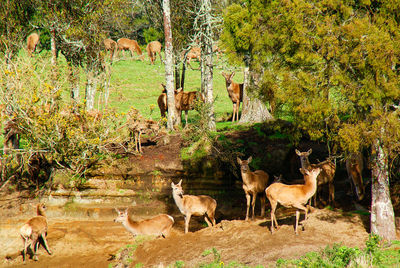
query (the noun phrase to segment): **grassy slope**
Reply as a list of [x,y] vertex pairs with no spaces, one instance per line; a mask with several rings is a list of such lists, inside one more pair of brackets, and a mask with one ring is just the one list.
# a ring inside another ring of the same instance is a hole
[[[118,59],[113,65],[112,70],[110,96],[110,106],[116,108],[121,112],[126,112],[132,106],[139,110],[146,118],[151,117],[156,120],[160,118],[160,113],[157,104],[157,99],[161,92],[162,88],[160,84],[165,82],[164,74],[165,70],[164,65],[160,63],[158,58],[155,65],[150,65],[147,56],[143,62],[129,57],[126,52],[122,59]],[[215,103],[214,108],[217,120],[219,121],[223,118],[227,118],[232,112],[232,103],[228,96],[225,85],[225,80],[220,73],[222,70],[217,66],[214,67],[214,76],[213,78]],[[185,91],[193,91],[200,90],[201,78],[200,71],[188,68],[186,72],[185,87]],[[243,73],[238,70],[234,82],[243,82]],[[189,111],[189,122],[196,118],[196,111]],[[192,65],[195,69],[200,65],[194,61]],[[154,105],[154,109],[152,113],[150,111],[150,105]]]

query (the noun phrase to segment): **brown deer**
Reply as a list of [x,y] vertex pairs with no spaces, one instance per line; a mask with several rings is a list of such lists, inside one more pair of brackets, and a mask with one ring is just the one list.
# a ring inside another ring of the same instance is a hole
[[278,224],[276,219],[275,212],[278,202],[285,207],[292,207],[297,209],[296,213],[295,234],[298,234],[297,228],[301,209],[305,212],[305,221],[307,218],[308,209],[304,206],[312,196],[316,193],[317,187],[317,177],[322,170],[318,167],[309,170],[305,169],[300,169],[304,176],[305,184],[289,185],[284,184],[279,182],[271,184],[265,191],[267,197],[271,205],[271,233],[273,233],[275,228],[274,223],[278,229]]
[[117,40],[118,50],[118,51],[129,50],[131,54],[132,58],[135,51],[139,55],[141,60],[143,61],[143,57],[141,49],[136,40],[132,40],[127,38],[121,38]]
[[364,188],[362,176],[363,166],[363,158],[361,153],[356,153],[358,154],[353,154],[347,159],[346,160],[346,168],[352,189],[355,188],[355,190],[357,197],[359,201],[363,199],[365,190]]
[[27,49],[29,56],[32,56],[33,51],[34,52],[39,41],[39,35],[36,33],[31,33],[27,38]]
[[140,235],[152,235],[166,237],[170,234],[174,221],[173,217],[166,214],[160,214],[152,218],[140,221],[134,221],[129,217],[128,212],[128,208],[126,208],[124,212],[117,209],[115,209],[118,214],[117,218],[114,219],[114,222],[118,222],[122,224],[128,231],[132,233],[133,236]]
[[118,47],[117,42],[111,39],[108,38],[103,41],[105,48],[105,50],[110,52],[110,59],[112,63],[113,59],[113,58],[117,51]]
[[239,84],[232,81],[232,79],[235,74],[235,72],[230,73],[232,74],[227,74],[223,72],[222,71],[221,75],[225,78],[226,84],[226,88],[228,92],[229,97],[231,100],[233,104],[233,111],[232,122],[234,122],[236,116],[236,120],[239,120],[239,112],[240,104],[243,100],[243,83]]
[[181,115],[182,111],[185,111],[185,126],[187,126],[188,110],[193,110],[195,106],[195,102],[199,100],[204,101],[204,97],[202,93],[201,93],[197,91],[184,92],[181,88],[176,91],[175,92],[175,104],[178,116],[178,121],[180,124],[181,120]]
[[143,153],[141,145],[141,138],[142,134],[149,133],[155,133],[159,130],[159,126],[158,122],[155,121],[150,119],[144,119],[140,114],[138,110],[133,108],[129,112],[127,117],[127,121],[126,125],[127,125],[130,136],[134,138],[136,152]]
[[168,110],[167,95],[167,91],[164,84],[160,84],[163,86],[163,90],[161,94],[159,96],[157,101],[160,111],[162,119],[164,117],[166,117],[166,113]]
[[217,203],[214,199],[208,196],[204,195],[195,196],[193,195],[184,195],[181,185],[182,181],[181,179],[178,184],[171,183],[173,195],[174,200],[180,211],[184,215],[185,219],[185,233],[188,233],[189,229],[189,225],[190,219],[192,215],[197,216],[204,216],[204,218],[209,227],[216,225],[215,216],[215,211]]
[[[317,201],[316,203],[318,192],[321,192],[320,187],[325,184],[328,184],[329,188],[329,194],[328,201],[329,199],[329,204],[333,205],[334,201],[334,178],[336,167],[334,163],[328,159],[324,161],[317,164],[310,164],[308,157],[312,152],[312,149],[306,152],[301,152],[296,149],[295,152],[300,158],[301,165],[303,169],[312,169],[318,167],[322,169],[317,179],[317,188],[318,186],[317,192],[314,197],[314,204],[316,207]],[[310,203],[311,205],[311,200]]]
[[146,50],[148,54],[151,64],[154,64],[154,61],[155,63],[157,52],[160,58],[160,61],[163,62],[162,56],[161,54],[161,50],[162,46],[160,42],[158,41],[152,41],[146,46]]
[[48,247],[46,238],[47,234],[48,226],[47,218],[45,213],[45,209],[46,209],[45,205],[41,203],[37,205],[37,215],[26,222],[20,229],[20,234],[24,242],[23,259],[25,263],[27,247],[31,247],[33,251],[34,255],[33,259],[36,261],[38,260],[37,254],[37,250],[39,245],[39,238],[41,237],[43,241],[45,248],[49,255],[53,254]]
[[[255,215],[254,211],[255,207],[256,199],[258,193],[262,193],[261,199],[261,217],[264,217],[265,213],[265,204],[266,198],[264,194],[264,190],[265,190],[268,184],[269,179],[269,175],[265,172],[261,170],[257,170],[253,172],[249,169],[249,164],[252,160],[251,156],[246,160],[241,160],[238,156],[236,161],[240,164],[241,173],[243,184],[242,186],[246,196],[247,206],[246,212],[246,216],[245,220],[248,220],[249,214],[250,200],[251,202],[252,210],[252,219],[254,219]],[[253,200],[251,201],[251,195]]]

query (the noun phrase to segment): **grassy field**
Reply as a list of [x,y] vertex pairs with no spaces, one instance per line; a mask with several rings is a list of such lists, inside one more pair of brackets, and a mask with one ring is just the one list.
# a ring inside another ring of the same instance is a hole
[[[147,55],[144,61],[137,60],[136,58],[131,58],[127,53],[119,56],[112,66],[112,69],[109,105],[121,112],[127,112],[130,107],[134,107],[140,111],[143,116],[147,118],[160,119],[160,114],[157,103],[157,97],[161,94],[162,88],[161,83],[165,83],[165,68],[158,58],[155,65],[150,65]],[[214,68],[213,85],[215,102],[214,107],[217,120],[220,125],[226,125],[225,120],[226,122],[232,112],[232,103],[228,96],[225,84],[225,80],[221,73],[223,70],[226,72],[235,68],[231,66],[227,66],[225,62],[219,61]],[[200,90],[201,78],[200,70],[193,70],[189,67],[186,72],[185,85],[185,91],[195,91]],[[243,82],[243,73],[240,69],[236,69],[236,75],[233,80],[240,83]],[[197,111],[189,111],[189,123],[196,119]],[[192,66],[195,68],[199,67],[199,62],[192,62]]]

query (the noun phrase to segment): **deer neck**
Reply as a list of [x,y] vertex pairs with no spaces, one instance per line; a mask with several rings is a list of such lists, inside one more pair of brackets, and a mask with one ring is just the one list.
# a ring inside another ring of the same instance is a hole
[[173,193],[173,197],[177,206],[182,214],[183,213],[184,213],[183,197],[183,195],[181,196],[174,192]]
[[46,217],[46,215],[45,211],[41,208],[38,207],[37,210],[37,216],[41,216]]
[[317,183],[316,176],[306,176],[304,177],[305,181],[304,188],[305,188],[308,194],[309,198],[314,195],[317,189]]
[[253,182],[252,178],[253,180],[252,174],[250,170],[246,171],[248,172],[241,171],[242,179],[245,184],[247,184],[251,182],[252,180]]
[[231,86],[232,82],[230,80],[230,82],[226,80],[226,87],[228,91],[231,91]]
[[122,222],[123,226],[130,232],[134,235],[138,234],[137,233],[138,222],[134,221],[128,216],[125,221]]

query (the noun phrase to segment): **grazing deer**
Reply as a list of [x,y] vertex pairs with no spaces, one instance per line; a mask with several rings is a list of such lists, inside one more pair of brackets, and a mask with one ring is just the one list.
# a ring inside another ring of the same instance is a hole
[[251,207],[252,205],[252,219],[254,219],[255,215],[254,211],[255,207],[256,199],[258,193],[262,193],[261,200],[261,217],[264,217],[265,213],[265,202],[266,198],[264,194],[264,190],[265,190],[268,184],[269,179],[269,175],[265,172],[261,170],[257,170],[253,172],[250,171],[249,164],[252,160],[251,156],[246,160],[242,160],[237,156],[237,161],[240,166],[243,183],[242,187],[245,192],[246,198],[247,203],[246,216],[245,220],[248,220],[249,214],[250,201],[252,195]]
[[143,57],[141,49],[136,40],[132,40],[127,38],[121,38],[117,40],[118,50],[118,52],[124,50],[129,50],[131,54],[132,58],[133,56],[133,54],[136,50],[136,52],[140,57],[140,58],[143,62]]
[[298,234],[297,230],[299,217],[302,209],[305,213],[305,221],[307,218],[307,208],[304,206],[312,196],[316,193],[317,187],[317,177],[321,171],[321,168],[317,167],[310,170],[304,169],[300,169],[304,176],[305,184],[289,185],[284,184],[279,182],[271,184],[265,191],[267,197],[271,205],[271,233],[275,232],[274,231],[274,222],[278,229],[278,224],[276,219],[275,212],[278,202],[285,207],[291,207],[296,208],[296,215],[295,234]]
[[162,63],[163,61],[161,53],[162,44],[158,41],[152,41],[146,46],[146,50],[148,54],[151,64],[155,64],[153,63],[155,62],[157,53],[159,54],[160,60]]
[[128,208],[126,208],[124,212],[117,209],[115,209],[118,214],[117,218],[114,219],[114,222],[120,222],[128,231],[132,233],[133,236],[140,235],[152,235],[161,236],[165,238],[169,235],[171,230],[174,223],[173,217],[166,214],[161,214],[154,217],[153,218],[140,221],[134,221],[129,217],[128,212]]
[[28,249],[29,245],[33,251],[34,255],[33,259],[36,261],[38,260],[37,254],[37,250],[39,245],[39,238],[41,237],[43,241],[45,248],[49,255],[53,254],[48,247],[46,238],[47,234],[48,226],[47,218],[45,213],[45,209],[46,209],[45,205],[41,203],[37,205],[37,215],[26,222],[20,229],[20,234],[24,242],[23,259],[25,263],[27,247]]
[[236,121],[235,120],[235,116],[236,116],[236,120],[239,120],[239,112],[240,104],[243,100],[243,83],[239,84],[232,81],[232,79],[236,72],[232,72],[230,75],[223,72],[222,71],[221,75],[225,78],[226,82],[226,88],[228,92],[228,94],[233,104],[233,111],[232,122]]
[[359,201],[363,199],[364,197],[364,191],[365,191],[362,178],[363,164],[363,160],[361,152],[356,154],[352,154],[347,160],[346,158],[346,168],[352,189],[355,188],[355,190],[357,197]]
[[185,219],[185,233],[188,233],[189,229],[189,225],[190,219],[192,215],[197,216],[201,216],[205,215],[204,218],[209,227],[216,224],[215,217],[215,211],[217,204],[216,200],[208,196],[204,195],[195,196],[193,195],[183,195],[183,191],[181,186],[182,180],[177,184],[171,183],[173,195],[174,200],[180,211],[184,215]]
[[39,35],[36,33],[31,33],[27,38],[27,49],[29,56],[32,56],[33,51],[34,52],[39,41]]
[[184,92],[181,88],[176,91],[175,92],[175,104],[178,116],[178,121],[180,124],[181,120],[181,115],[182,111],[185,111],[185,122],[186,122],[185,126],[187,126],[188,110],[193,110],[195,106],[195,102],[199,100],[204,101],[204,97],[202,93],[201,93],[197,91]]
[[[300,158],[301,165],[303,169],[312,169],[318,167],[322,169],[317,179],[317,186],[319,189],[322,185],[327,184],[329,185],[329,194],[328,201],[329,199],[329,204],[333,205],[334,199],[334,178],[336,167],[334,163],[328,159],[324,161],[317,164],[310,164],[308,157],[312,152],[312,149],[306,152],[301,152],[296,149],[295,152]],[[318,193],[322,191],[317,188],[317,192],[314,197],[314,204],[316,207],[317,203],[316,202]],[[311,200],[310,203],[311,205]]]
[[118,47],[117,42],[111,39],[108,38],[103,41],[105,48],[105,50],[110,52],[110,57],[111,63],[112,63],[114,55],[116,54]]

